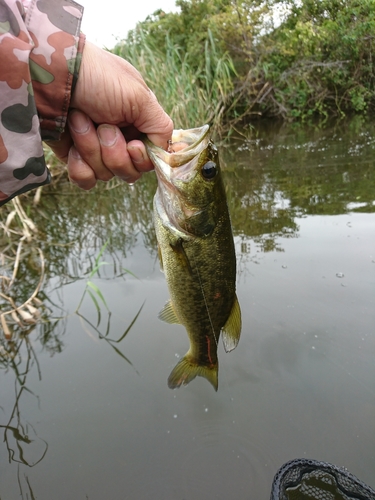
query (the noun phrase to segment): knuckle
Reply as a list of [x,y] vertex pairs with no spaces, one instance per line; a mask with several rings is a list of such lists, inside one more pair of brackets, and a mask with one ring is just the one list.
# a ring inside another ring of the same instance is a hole
[[71,181],[84,189],[90,189],[96,185],[96,179],[94,173],[88,168],[77,168],[70,166],[68,168],[69,177]]
[[97,179],[102,181],[106,182],[113,178],[114,176],[115,175],[111,172],[107,170],[108,171],[101,172],[101,173],[97,175]]

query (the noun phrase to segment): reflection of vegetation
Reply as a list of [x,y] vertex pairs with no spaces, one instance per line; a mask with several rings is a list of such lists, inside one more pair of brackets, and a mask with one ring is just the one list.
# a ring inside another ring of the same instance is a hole
[[[107,303],[100,289],[92,280],[93,276],[98,273],[100,268],[104,265],[108,265],[108,263],[101,260],[101,258],[110,240],[107,240],[100,250],[95,260],[93,268],[89,274],[84,291],[77,307],[76,314],[92,328],[98,333],[99,339],[103,339],[111,346],[113,350],[131,365],[133,364],[130,361],[115,345],[120,343],[126,336],[133,326],[143,308],[144,303],[140,308],[131,322],[123,334],[117,340],[109,338],[111,312],[108,307]],[[94,304],[97,314],[97,324],[95,325],[83,315],[79,311],[84,299],[86,293],[90,296]],[[101,312],[100,301],[104,306],[108,312],[107,323],[104,335],[100,332],[99,328],[102,316]]]
[[[89,193],[83,192],[67,183],[45,187],[38,205],[34,206],[29,197],[22,197],[22,205],[17,211],[12,204],[2,208],[3,220],[0,238],[3,266],[0,299],[1,317],[12,318],[11,310],[19,316],[17,307],[30,315],[29,321],[13,318],[9,327],[10,335],[3,329],[6,336],[14,335],[14,339],[27,335],[38,319],[39,340],[52,352],[62,351],[61,332],[57,332],[57,324],[64,330],[64,323],[60,318],[67,312],[51,317],[57,305],[50,302],[51,292],[69,283],[83,279],[95,270],[99,277],[111,278],[128,275],[123,268],[123,261],[140,239],[152,254],[157,250],[152,217],[152,200],[157,185],[154,174],[147,174],[133,186],[115,182],[100,186]],[[374,149],[375,143],[371,124],[357,119],[348,122],[338,122],[329,128],[305,128],[286,126],[281,123],[264,123],[250,130],[237,144],[235,139],[221,151],[228,201],[235,235],[245,242],[251,238],[260,252],[282,251],[281,238],[298,236],[298,228],[296,218],[311,214],[331,215],[355,211],[375,212],[374,196],[375,188]],[[106,240],[110,240],[101,254],[112,266],[99,266],[97,254]],[[24,222],[30,215],[36,231],[30,230],[31,223]],[[45,280],[43,287],[38,288],[44,268]],[[22,206],[25,215],[23,224],[19,215]],[[22,240],[27,229],[31,237]],[[100,313],[99,302],[95,309]]]
[[[30,243],[23,243],[18,262],[17,277],[12,284],[12,296],[20,304],[32,295],[41,276],[41,262],[38,248],[42,252],[46,279],[43,289],[48,285],[56,289],[66,284],[82,279],[93,267],[97,253],[105,241],[110,239],[106,252],[106,259],[114,265],[100,270],[99,276],[112,277],[122,275],[126,277],[127,273],[122,267],[123,261],[139,240],[144,240],[146,247],[153,252],[156,244],[152,221],[152,200],[156,184],[154,175],[150,174],[132,187],[122,183],[118,185],[113,182],[107,185],[102,185],[90,193],[85,193],[67,183],[61,182],[44,188],[38,205],[34,207],[33,200],[29,197],[22,197],[22,203],[29,214],[37,230]],[[12,278],[12,271],[20,236],[18,232],[18,220],[14,216],[5,231],[4,227],[12,211],[11,203],[1,209],[1,218],[3,222],[3,233],[0,232],[0,251],[5,262],[4,271],[0,273],[6,276],[3,291],[8,287],[8,283]],[[3,311],[6,304],[0,296],[0,306]]]
[[235,235],[251,237],[257,243],[260,250],[265,251],[280,249],[277,238],[296,236],[299,229],[294,218],[312,214],[332,215],[356,211],[374,212],[375,173],[374,164],[375,137],[371,125],[359,120],[353,120],[349,123],[339,122],[329,128],[305,128],[286,126],[281,123],[264,123],[256,129],[251,129],[246,140],[241,139],[239,148],[229,147],[223,151],[229,205]]
[[[144,302],[139,309],[131,322],[122,335],[117,339],[113,339],[109,337],[111,313],[112,312],[108,311],[107,323],[104,335],[99,331],[99,322],[96,326],[93,323],[80,313],[79,313],[77,308],[76,314],[86,323],[97,333],[99,338],[107,342],[116,353],[128,363],[132,366],[134,365],[131,362],[115,344],[119,344],[126,336],[129,332],[135,323],[143,308]],[[100,323],[100,315],[99,317],[99,321]]]
[[[48,445],[46,441],[37,435],[37,431],[31,423],[23,419],[21,407],[28,395],[34,398],[39,399],[27,386],[27,377],[35,367],[41,380],[41,369],[33,346],[33,342],[30,338],[30,330],[22,334],[18,333],[17,337],[13,335],[11,341],[0,337],[0,369],[6,372],[13,371],[15,378],[15,402],[10,414],[7,408],[0,407],[3,413],[8,414],[4,424],[0,424],[0,429],[3,433],[3,438],[8,454],[9,463],[14,462],[18,464],[17,475],[21,498],[35,498],[28,476],[24,474],[24,479],[26,483],[26,491],[24,496],[21,473],[22,467],[33,467],[43,460],[48,450]],[[46,341],[45,336],[42,341]],[[35,328],[34,324],[31,329]]]
[[[24,390],[28,390],[22,386],[17,395],[16,402],[7,425],[0,425],[0,429],[4,429],[4,439],[8,452],[9,463],[16,462],[31,467],[35,466],[42,461],[47,452],[48,444],[42,439],[38,437],[33,426],[29,423],[23,423],[22,420],[19,405],[20,398]],[[36,441],[38,439],[41,448],[36,459],[32,461],[27,455],[27,447]],[[15,420],[14,425],[10,425],[14,419]],[[33,439],[30,438],[32,434]]]
[[278,248],[274,238],[282,236],[285,237],[295,237],[298,227],[294,220],[297,213],[279,204],[280,193],[267,174],[259,172],[255,176],[253,172],[243,170],[239,175],[239,172],[228,173],[226,179],[231,179],[228,184],[233,188],[228,191],[228,201],[233,224],[233,230],[235,235],[245,235],[255,240],[263,251],[270,251]]
[[[1,254],[1,259],[3,264],[2,271],[0,278],[2,292],[1,295],[1,309],[0,322],[6,337],[11,338],[12,334],[8,324],[11,321],[17,324],[21,324],[21,319],[26,323],[35,323],[38,312],[35,306],[37,301],[36,297],[40,288],[44,273],[44,258],[40,248],[30,244],[38,230],[32,220],[27,216],[19,200],[15,198],[10,205],[13,210],[10,210],[5,221],[1,223],[3,233],[1,242],[4,249]],[[36,261],[35,254],[36,252],[39,259],[40,276],[33,292],[30,296],[24,298],[23,303],[17,306],[14,299],[9,292],[16,280],[21,260],[28,258]],[[17,221],[17,226],[15,229],[11,227],[13,219]],[[4,292],[8,292],[7,296]]]
[[[18,462],[21,467],[32,466],[42,460],[46,452],[47,444],[37,436],[34,428],[22,418],[22,403],[29,397],[35,397],[28,388],[27,376],[33,368],[39,375],[41,371],[33,346],[37,341],[51,354],[62,352],[67,313],[57,302],[60,295],[50,293],[78,280],[92,281],[95,273],[99,278],[127,277],[128,272],[122,268],[124,259],[133,251],[140,239],[151,254],[157,250],[152,218],[152,200],[156,187],[155,175],[147,174],[133,186],[115,182],[100,186],[88,194],[66,183],[43,188],[43,194],[36,207],[29,196],[21,197],[22,205],[9,204],[1,209],[0,234],[1,264],[0,317],[12,318],[0,334],[0,371],[14,373],[16,399],[13,409],[0,408],[0,412],[9,411],[0,425],[10,461]],[[232,140],[228,146],[220,148],[228,200],[242,271],[248,261],[260,259],[260,252],[282,251],[282,238],[297,237],[298,231],[297,218],[312,214],[331,215],[358,211],[375,212],[375,184],[375,138],[372,125],[357,119],[348,122],[339,122],[328,128],[298,128],[276,123],[264,123],[247,133],[247,139]],[[107,311],[107,322],[102,322],[100,306],[106,303],[91,285],[98,318],[95,325],[77,311],[86,329],[96,332],[117,354],[130,363],[119,347],[141,313],[142,305],[126,329],[117,336],[110,333],[111,312]],[[26,476],[26,492],[21,494],[33,495]],[[101,266],[102,258],[112,265]],[[21,310],[31,315],[22,317]],[[254,255],[254,244],[259,252]],[[31,230],[31,222],[37,230]]]
[[[375,176],[373,155],[375,144],[371,125],[359,119],[348,122],[337,122],[330,128],[304,128],[264,122],[248,132],[247,139],[234,140],[221,149],[228,200],[235,235],[253,238],[261,251],[280,250],[280,238],[297,236],[298,230],[296,217],[312,214],[340,214],[349,210],[374,211]],[[43,188],[43,195],[37,207],[22,202],[39,230],[34,240],[44,255],[46,279],[55,278],[53,287],[58,288],[65,284],[84,278],[93,268],[97,254],[105,241],[110,240],[104,257],[113,266],[105,266],[98,271],[101,277],[111,278],[123,274],[122,263],[141,238],[149,252],[155,253],[156,243],[152,217],[152,200],[156,187],[155,174],[147,174],[133,186],[114,182],[100,186],[87,194],[66,183]],[[18,280],[13,283],[14,297],[27,299],[32,293],[40,276],[40,260],[34,246],[19,262]]]
[[77,314],[87,293],[90,296],[95,306],[98,316],[97,327],[100,323],[101,317],[101,310],[98,298],[103,304],[108,312],[108,307],[104,297],[100,289],[91,279],[99,270],[103,265],[108,265],[107,262],[101,260],[102,255],[106,248],[110,240],[107,240],[104,244],[100,250],[98,255],[95,260],[93,268],[89,274],[88,278],[86,282],[86,286],[83,293],[76,311]]
[[13,371],[15,378],[15,384],[16,400],[7,422],[5,425],[0,425],[0,429],[4,429],[4,439],[8,452],[8,456],[9,462],[17,462],[27,466],[32,467],[41,461],[44,457],[47,451],[48,445],[44,440],[38,437],[35,430],[31,424],[23,421],[20,408],[21,400],[21,396],[26,393],[36,397],[27,386],[27,378],[33,367],[36,367],[40,380],[41,378],[41,372],[37,357],[31,341],[29,335],[25,335],[16,340],[0,340],[0,369],[7,371]]
[[[22,467],[35,465],[43,459],[47,451],[47,443],[37,435],[33,426],[22,418],[22,402],[30,395],[35,397],[27,385],[28,374],[34,369],[41,379],[41,372],[34,346],[38,342],[51,354],[60,353],[63,348],[62,336],[66,328],[67,311],[51,300],[59,300],[59,289],[64,285],[84,278],[88,271],[92,270],[90,278],[104,270],[99,261],[104,252],[111,257],[114,266],[107,266],[113,276],[125,275],[127,271],[123,269],[123,261],[127,251],[132,249],[138,238],[142,237],[151,244],[154,235],[148,231],[152,223],[150,208],[154,189],[147,188],[154,182],[153,176],[149,176],[144,183],[133,188],[125,185],[117,187],[115,183],[100,188],[90,195],[79,191],[79,197],[70,185],[62,183],[43,189],[43,196],[38,197],[38,204],[34,205],[30,195],[11,202],[1,210],[0,242],[2,269],[0,275],[0,369],[15,376],[16,401],[9,416],[9,408],[0,408],[6,415],[0,426],[4,433],[4,439],[10,462],[17,462]],[[104,339],[118,355],[131,364],[118,347],[133,326],[142,309],[142,305],[124,332],[117,338],[110,337],[110,311],[105,333],[99,333],[99,338]],[[28,478],[18,470],[18,481],[22,498],[34,497]],[[95,253],[110,236],[110,241],[95,258]],[[91,325],[80,313],[81,320]],[[57,289],[57,294],[50,293]],[[96,288],[92,282],[91,289]]]

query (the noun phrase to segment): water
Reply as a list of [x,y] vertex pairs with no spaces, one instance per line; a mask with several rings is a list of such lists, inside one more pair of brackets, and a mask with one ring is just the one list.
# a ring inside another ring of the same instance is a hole
[[[39,500],[164,499],[198,500],[215,499],[269,499],[272,479],[278,467],[292,458],[305,457],[327,461],[346,468],[375,488],[375,306],[375,133],[373,125],[351,120],[322,129],[267,125],[221,149],[238,259],[238,294],[243,316],[243,329],[239,347],[227,355],[219,345],[219,389],[217,394],[206,380],[198,378],[182,389],[170,391],[165,380],[189,344],[182,326],[162,324],[156,317],[169,295],[157,259],[151,212],[155,181],[151,173],[133,187],[120,185],[86,194],[65,185],[62,192],[45,195],[33,218],[41,231],[38,244],[45,256],[46,276],[40,297],[44,300],[43,323],[15,342],[16,355],[0,359],[0,499],[35,498]],[[35,248],[26,248],[13,298],[24,301],[33,291],[42,272]],[[102,260],[107,262],[91,280],[100,289],[109,311],[94,292],[100,307],[100,319],[91,297],[85,294],[78,316],[75,312],[100,248],[110,239]],[[117,343],[143,305],[143,309],[123,340]]]

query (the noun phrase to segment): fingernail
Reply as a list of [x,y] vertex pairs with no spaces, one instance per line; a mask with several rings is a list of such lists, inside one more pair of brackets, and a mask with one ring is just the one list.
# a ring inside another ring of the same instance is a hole
[[69,116],[69,124],[73,129],[76,132],[82,134],[88,131],[90,124],[89,120],[85,114],[79,112],[73,111]]
[[115,128],[111,126],[107,125],[102,125],[102,126],[98,128],[98,134],[100,142],[105,146],[113,146],[115,143],[117,139],[117,132]]
[[70,149],[70,155],[71,155],[76,159],[81,160],[81,157],[78,151],[75,147],[76,146],[72,146]]

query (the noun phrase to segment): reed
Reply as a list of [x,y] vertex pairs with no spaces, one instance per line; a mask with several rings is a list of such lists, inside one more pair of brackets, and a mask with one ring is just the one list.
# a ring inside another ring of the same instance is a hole
[[217,50],[214,38],[209,30],[204,46],[204,55],[197,65],[193,65],[189,59],[189,54],[183,53],[180,47],[172,42],[167,35],[164,50],[157,48],[139,27],[137,31],[137,42],[124,41],[115,47],[114,53],[124,58],[136,67],[140,72],[149,86],[157,96],[158,100],[174,121],[175,128],[190,128],[209,123],[216,134],[223,135],[225,130],[222,117],[228,105],[230,95],[233,90],[233,78],[236,73],[231,59],[227,53],[222,54]]
[[[38,245],[38,229],[34,223],[27,214],[19,197],[12,200],[2,211],[6,217],[0,219],[0,242],[1,246],[0,255],[1,268],[0,277],[0,329],[4,338],[8,340],[12,339],[16,330],[26,331],[31,326],[36,324],[41,317],[43,304],[37,297],[43,283],[45,263],[43,251]],[[39,279],[35,286],[34,291],[26,299],[18,297],[16,292],[13,293],[13,286],[18,277],[20,261],[35,253],[38,257],[40,270]]]

